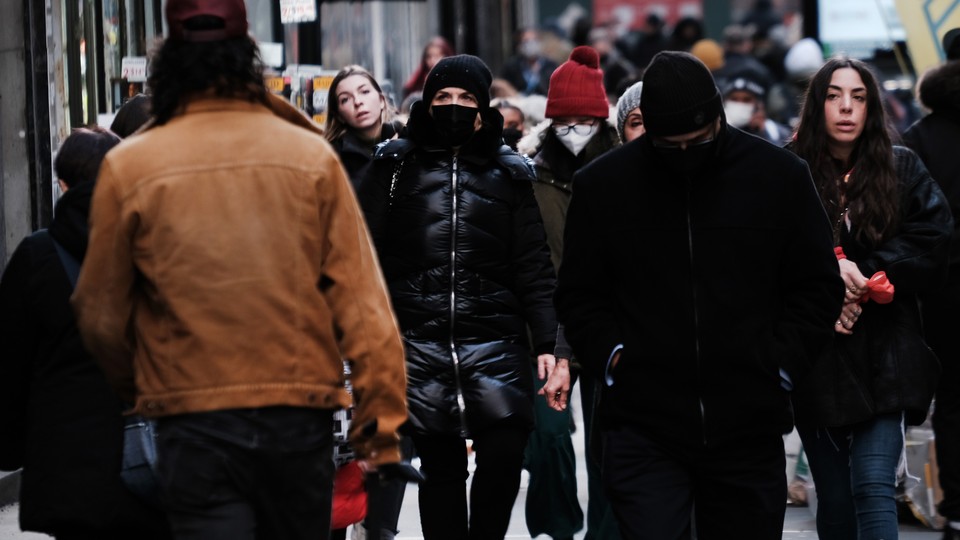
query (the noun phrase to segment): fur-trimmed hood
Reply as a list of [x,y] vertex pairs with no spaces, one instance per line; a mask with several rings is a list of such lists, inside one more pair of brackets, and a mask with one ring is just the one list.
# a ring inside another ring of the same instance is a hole
[[960,112],[960,61],[951,61],[932,69],[924,75],[919,88],[918,96],[922,104],[931,111],[940,112],[952,111],[956,114]]

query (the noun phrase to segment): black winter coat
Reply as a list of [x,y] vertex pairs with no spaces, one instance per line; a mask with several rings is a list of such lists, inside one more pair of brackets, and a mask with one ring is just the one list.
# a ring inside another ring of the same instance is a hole
[[925,419],[937,384],[940,371],[939,361],[924,341],[917,297],[919,293],[937,288],[944,280],[948,246],[953,227],[951,211],[943,194],[915,153],[903,147],[894,147],[895,166],[900,185],[900,227],[892,237],[876,247],[865,245],[856,239],[856,222],[850,228],[841,227],[840,243],[848,259],[856,263],[862,274],[868,278],[878,271],[885,271],[895,290],[893,301],[887,305],[866,302],[851,335],[838,335],[805,378],[798,381],[795,405],[798,423],[808,423],[821,426],[844,426],[868,420],[879,414],[906,411],[908,424],[919,424]]
[[[951,62],[924,76],[921,90],[921,97],[925,106],[933,111],[918,121],[904,133],[904,143],[917,153],[945,195],[955,218],[960,218],[960,162],[955,152],[960,144],[960,62]],[[954,234],[951,243],[949,262],[950,272],[948,293],[952,302],[960,302],[960,229],[960,219],[955,222]]]
[[0,342],[4,347],[0,368],[0,469],[23,467],[20,498],[20,524],[23,529],[54,534],[88,532],[124,531],[132,538],[162,537],[164,526],[159,515],[146,509],[123,486],[119,477],[123,438],[122,404],[109,387],[103,375],[83,347],[69,302],[72,286],[50,237],[54,238],[78,260],[82,260],[87,246],[87,219],[93,182],[76,185],[60,198],[48,232],[40,231],[20,242],[0,280]]
[[696,448],[718,444],[739,444],[761,432],[771,436],[789,428],[789,400],[780,369],[796,382],[830,340],[844,289],[832,248],[830,226],[805,163],[792,154],[723,123],[706,165],[687,177],[671,169],[645,135],[607,153],[577,172],[565,230],[565,245],[556,298],[558,315],[576,355],[602,380],[614,347],[623,345],[612,385],[603,388],[600,416],[601,426],[632,425],[669,447]]
[[392,138],[397,132],[396,126],[390,123],[383,125],[380,137],[376,144],[369,144],[364,141],[351,130],[345,131],[343,135],[331,143],[338,155],[350,179],[354,189],[358,188],[360,183],[365,177],[373,158],[373,153],[377,144],[381,141]]
[[476,433],[496,423],[532,427],[533,392],[527,325],[539,352],[551,352],[557,327],[552,302],[555,280],[542,222],[532,188],[533,172],[525,160],[501,143],[502,117],[492,108],[485,113],[484,125],[456,155],[441,143],[423,102],[412,109],[406,136],[379,147],[369,175],[361,184],[360,197],[390,291],[406,348],[410,426],[421,433]]

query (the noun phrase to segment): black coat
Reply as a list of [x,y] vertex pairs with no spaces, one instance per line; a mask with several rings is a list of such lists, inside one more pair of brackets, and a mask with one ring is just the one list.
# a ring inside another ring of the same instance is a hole
[[350,179],[354,189],[357,189],[360,183],[366,175],[373,157],[373,153],[377,145],[381,141],[392,138],[397,132],[396,125],[389,123],[383,126],[379,140],[372,145],[364,141],[351,130],[346,130],[343,135],[331,143],[338,155]]
[[556,299],[559,318],[582,365],[602,378],[614,347],[622,345],[620,361],[613,373],[614,384],[603,389],[600,418],[604,427],[630,423],[665,444],[688,448],[706,444],[738,444],[739,437],[763,432],[774,434],[789,428],[789,399],[780,375],[781,368],[794,381],[800,378],[832,336],[834,320],[840,311],[843,288],[832,247],[830,227],[805,163],[786,151],[723,124],[708,162],[700,172],[686,177],[671,171],[645,135],[600,157],[575,175]]
[[20,242],[0,280],[0,342],[4,347],[0,370],[0,445],[4,458],[0,468],[23,467],[20,500],[20,524],[23,529],[55,534],[67,531],[126,531],[133,537],[144,538],[161,537],[163,527],[158,515],[148,511],[123,486],[119,477],[123,438],[122,404],[111,390],[101,372],[84,349],[69,302],[72,286],[50,237],[54,238],[78,260],[82,260],[87,246],[87,219],[93,182],[74,186],[58,201],[55,217],[47,232],[41,231]]
[[[933,110],[930,114],[918,121],[903,134],[905,144],[917,153],[945,195],[955,218],[960,218],[960,162],[955,152],[960,144],[960,62],[950,62],[924,77],[921,95],[924,105]],[[949,292],[951,302],[960,302],[960,229],[960,219],[955,221],[955,228],[950,250],[950,283]]]
[[[484,127],[455,155],[441,143],[424,104],[414,106],[405,137],[385,144],[377,152],[369,175],[362,184],[359,195],[378,253],[406,347],[410,425],[422,433],[475,433],[495,423],[532,426],[533,391],[527,326],[539,352],[552,352],[556,323],[552,302],[555,280],[540,214],[532,190],[533,173],[526,161],[500,142],[502,119],[496,110],[487,110]],[[462,394],[463,408],[457,404]]]
[[798,422],[829,426],[849,425],[869,419],[879,414],[906,411],[908,423],[917,425],[925,419],[937,384],[940,371],[939,361],[924,342],[917,298],[919,293],[939,287],[945,275],[947,250],[953,227],[953,220],[945,197],[915,154],[904,147],[894,147],[895,166],[900,186],[900,226],[891,238],[874,248],[856,240],[856,222],[851,229],[841,227],[840,243],[848,259],[856,263],[862,274],[868,278],[878,271],[884,270],[895,289],[893,302],[885,305],[868,302],[862,305],[862,312],[850,336],[838,335],[806,377],[798,382],[795,403]]

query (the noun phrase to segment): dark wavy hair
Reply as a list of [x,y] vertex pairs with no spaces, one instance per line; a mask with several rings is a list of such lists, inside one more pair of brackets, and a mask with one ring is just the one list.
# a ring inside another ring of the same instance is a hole
[[68,187],[73,187],[81,183],[95,181],[97,177],[101,163],[108,151],[121,142],[120,138],[111,131],[97,126],[75,128],[61,145],[54,162],[54,169],[58,179],[62,180]]
[[[164,40],[152,54],[148,84],[151,90],[153,102],[152,111],[158,125],[163,125],[180,112],[189,98],[197,94],[208,92],[217,97],[239,98],[252,102],[267,103],[267,91],[264,85],[262,64],[257,44],[248,36],[217,41],[203,42],[188,42],[169,39]],[[183,24],[189,30],[209,30],[223,27],[222,18],[202,16],[190,19]]]
[[[857,224],[857,240],[875,246],[890,237],[899,225],[899,197],[892,145],[892,127],[885,109],[876,76],[866,64],[856,59],[841,57],[828,60],[812,78],[805,94],[796,135],[792,147],[799,156],[807,161],[827,213],[834,225],[843,218],[844,209],[841,200],[845,196],[851,221]],[[857,140],[847,163],[842,163],[831,155],[829,138],[826,131],[825,103],[833,73],[842,67],[856,70],[866,87],[866,115],[864,128]],[[852,170],[848,183],[841,189],[842,177],[848,170]]]

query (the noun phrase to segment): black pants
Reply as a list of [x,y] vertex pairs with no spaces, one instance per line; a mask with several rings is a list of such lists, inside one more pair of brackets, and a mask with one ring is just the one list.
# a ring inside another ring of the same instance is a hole
[[720,448],[667,449],[631,426],[604,430],[603,479],[607,497],[619,523],[623,540],[666,540],[689,539],[691,531],[691,512],[695,511],[698,540],[753,539],[781,539],[786,500],[785,461],[782,437],[774,432],[767,436],[738,441]]
[[502,540],[507,531],[512,510],[519,488],[523,456],[529,430],[517,428],[492,428],[473,436],[473,448],[476,453],[476,467],[470,491],[470,509],[468,526],[466,486],[465,482],[468,476],[466,447],[464,439],[456,435],[434,435],[414,434],[413,439],[426,480],[419,488],[419,500],[422,528],[425,540]]
[[940,359],[942,371],[937,391],[933,419],[939,478],[945,496],[939,506],[939,513],[951,520],[960,520],[960,341],[956,334],[960,319],[960,305],[955,299],[959,293],[954,290],[924,300],[924,324],[927,342]]
[[163,501],[175,538],[182,540],[321,540],[329,536],[334,468],[332,458],[332,411],[286,407],[271,407],[190,414],[164,418],[158,422],[158,442],[159,474]]

